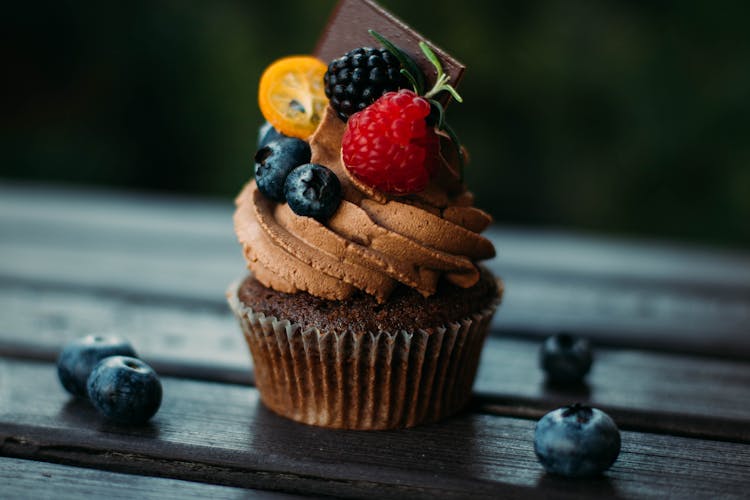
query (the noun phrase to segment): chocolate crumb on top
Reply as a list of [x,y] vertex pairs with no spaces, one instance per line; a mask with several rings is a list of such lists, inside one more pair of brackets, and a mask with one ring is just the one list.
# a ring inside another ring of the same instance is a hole
[[400,286],[394,291],[387,302],[380,304],[373,297],[363,293],[342,301],[333,301],[321,299],[304,292],[288,294],[267,288],[251,277],[246,278],[239,290],[239,300],[256,312],[301,324],[304,328],[313,327],[337,332],[351,331],[356,333],[369,332],[411,330],[417,327],[427,330],[466,318],[491,305],[497,298],[499,294],[497,281],[488,270],[480,266],[481,278],[475,286],[465,289],[442,282],[435,295],[426,298],[411,288]]

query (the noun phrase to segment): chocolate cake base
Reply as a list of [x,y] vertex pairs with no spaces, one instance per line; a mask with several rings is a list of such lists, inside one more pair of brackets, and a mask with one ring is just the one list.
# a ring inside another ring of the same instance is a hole
[[251,277],[233,286],[228,293],[229,302],[240,322],[255,364],[255,382],[265,405],[278,414],[307,424],[336,428],[372,430],[408,427],[439,420],[460,410],[469,399],[488,325],[501,294],[496,279],[484,269],[478,284],[466,290],[445,284],[433,297],[426,298],[407,288],[399,289],[382,305],[364,294],[344,301],[325,301],[304,293],[287,294],[268,289]]
[[379,305],[373,296],[361,293],[347,300],[335,301],[321,299],[304,292],[288,294],[269,289],[250,276],[243,281],[239,291],[239,300],[256,311],[301,324],[304,328],[313,327],[340,332],[369,332],[411,330],[417,325],[422,328],[435,327],[464,318],[493,304],[499,296],[497,279],[487,270],[480,267],[480,280],[475,286],[465,289],[446,283],[441,283],[436,294],[426,298],[414,289],[404,286],[397,287],[385,303]]

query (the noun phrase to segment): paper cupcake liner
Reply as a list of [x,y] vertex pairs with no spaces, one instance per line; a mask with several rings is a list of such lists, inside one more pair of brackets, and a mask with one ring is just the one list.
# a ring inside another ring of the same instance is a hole
[[436,421],[459,411],[470,398],[482,348],[495,305],[459,321],[437,328],[416,328],[412,331],[365,333],[331,332],[315,328],[303,329],[301,325],[252,310],[238,299],[239,282],[231,287],[227,295],[231,307],[239,320],[254,361],[256,386],[265,405],[273,411],[292,420],[323,427],[372,430],[408,427]]

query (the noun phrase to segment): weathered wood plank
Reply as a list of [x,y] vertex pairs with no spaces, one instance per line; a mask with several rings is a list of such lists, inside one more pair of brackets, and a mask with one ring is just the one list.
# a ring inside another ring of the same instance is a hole
[[[501,337],[490,337],[485,347],[475,389],[484,410],[505,414],[538,417],[548,409],[575,401],[586,401],[613,412],[627,428],[750,441],[750,362],[607,348],[596,350],[596,361],[586,386],[567,391],[546,386],[537,362],[539,343],[532,341]],[[0,287],[0,355],[53,361],[66,341],[91,333],[117,333],[131,340],[141,355],[163,374],[241,384],[252,384],[251,360],[238,326],[225,306],[217,307],[195,304],[191,308],[181,301],[167,302],[132,297],[40,288]]]
[[[138,242],[170,254],[175,251],[174,240],[191,240],[208,253],[219,251],[227,255],[236,255],[231,218],[232,205],[228,200],[215,200],[82,188],[48,187],[0,181],[0,227],[5,241],[29,242],[45,245],[51,240],[79,247],[91,244],[112,247],[117,240]],[[488,233],[500,251],[499,270],[523,269],[536,273],[605,277],[699,286],[735,287],[747,291],[750,286],[750,254],[650,241],[629,240],[589,235],[568,231],[494,226]],[[85,241],[76,242],[78,236],[86,236]],[[228,270],[234,271],[234,265],[230,261]]]
[[658,283],[636,282],[625,279],[587,279],[582,276],[561,276],[521,273],[515,269],[505,273],[497,272],[506,282],[506,292],[503,304],[493,320],[493,328],[496,332],[513,336],[542,338],[563,330],[572,331],[585,336],[603,345],[619,346],[750,359],[750,292],[712,288],[677,287]]
[[750,362],[744,362],[606,348],[595,349],[595,361],[585,383],[571,388],[561,388],[547,383],[538,363],[538,344],[525,341],[492,338],[486,343],[475,387],[477,408],[499,414],[538,418],[552,409],[578,401],[598,407],[613,415],[622,426],[631,429],[750,442]]
[[16,286],[6,287],[0,286],[0,348],[9,354],[16,352],[29,357],[50,360],[55,359],[61,348],[66,342],[87,334],[118,334],[130,340],[141,355],[162,361],[179,363],[188,366],[210,365],[215,367],[230,366],[247,371],[250,357],[237,324],[226,303],[208,304],[202,302],[168,301],[116,292],[110,293],[86,289],[73,291],[65,288]]
[[[493,323],[497,331],[522,335],[542,336],[561,329],[572,329],[607,344],[662,349],[750,358],[750,256],[741,253],[611,239],[540,230],[523,230],[495,227],[488,233],[498,247],[499,257],[489,264],[506,281],[507,289],[505,304]],[[119,291],[133,295],[180,297],[220,305],[226,285],[240,274],[244,266],[231,228],[231,203],[147,196],[88,190],[46,189],[0,183],[0,277],[10,280]]]
[[164,378],[165,396],[163,407],[147,427],[124,427],[102,421],[85,402],[68,399],[62,390],[52,390],[55,373],[52,364],[5,360],[0,362],[0,454],[103,468],[121,472],[157,474],[180,479],[290,492],[360,497],[421,498],[444,497],[565,497],[588,498],[609,495],[627,498],[662,498],[666,496],[685,498],[744,498],[750,474],[750,445],[624,431],[622,455],[604,478],[592,481],[566,481],[545,475],[533,454],[533,421],[466,413],[439,424],[401,431],[383,432],[333,431],[304,426],[279,418],[259,405],[257,393],[253,388]]
[[35,461],[4,457],[0,457],[0,484],[2,484],[2,497],[8,499],[30,499],[79,500],[83,498],[89,498],[174,500],[211,498],[216,500],[246,498],[250,499],[255,498],[290,499],[302,497],[276,492],[254,490],[140,475],[127,474]]

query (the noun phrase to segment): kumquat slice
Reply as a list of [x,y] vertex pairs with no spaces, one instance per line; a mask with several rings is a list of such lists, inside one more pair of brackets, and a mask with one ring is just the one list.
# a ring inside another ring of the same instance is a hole
[[282,134],[306,140],[316,129],[321,120],[328,101],[325,93],[323,79],[328,66],[313,56],[290,56],[275,61],[264,72],[260,81],[258,98],[260,110],[267,121]]

